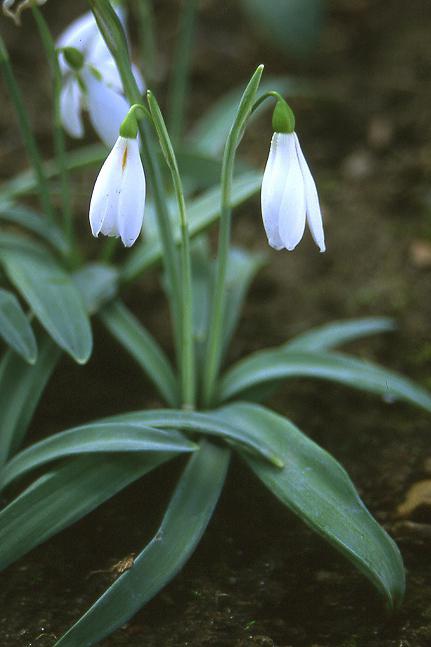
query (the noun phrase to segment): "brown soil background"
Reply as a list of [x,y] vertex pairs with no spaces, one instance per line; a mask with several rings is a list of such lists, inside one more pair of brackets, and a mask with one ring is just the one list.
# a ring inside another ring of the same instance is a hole
[[[285,340],[292,334],[334,319],[372,315],[391,315],[397,320],[398,332],[352,344],[351,350],[431,386],[430,290],[431,200],[431,122],[429,118],[431,61],[431,5],[425,0],[336,0],[328,3],[327,23],[318,50],[302,63],[281,55],[252,33],[235,3],[208,0],[201,5],[193,67],[191,121],[217,97],[244,80],[258,63],[264,62],[268,72],[301,75],[316,82],[317,99],[292,100],[302,144],[317,179],[326,216],[328,252],[320,256],[307,237],[293,254],[275,252],[253,287],[232,350],[232,358]],[[376,398],[329,384],[304,380],[286,384],[270,403],[343,462],[370,510],[397,540],[407,567],[408,586],[405,604],[396,616],[388,618],[378,597],[361,575],[272,498],[237,461],[233,463],[218,509],[199,548],[181,574],[131,622],[100,644],[104,647],[250,646],[305,647],[422,647],[431,644],[431,509],[423,505],[406,525],[396,521],[396,509],[413,483],[430,477],[430,417],[406,405],[385,403]],[[50,646],[112,581],[111,566],[142,547],[155,530],[180,467],[170,465],[128,489],[88,517],[40,547],[0,576],[0,644],[4,647]],[[96,350],[84,371],[65,359],[54,376],[37,413],[33,434],[43,435],[101,415],[160,403],[135,367],[96,324]],[[19,79],[25,89],[38,140],[50,153],[49,78],[29,14],[19,32],[1,17],[0,21]],[[127,297],[139,316],[169,349],[169,332],[159,324],[166,319],[166,309],[156,274],[150,274]],[[1,87],[0,175],[5,179],[26,166],[13,114]],[[266,249],[257,199],[237,214],[233,237],[254,249]],[[156,4],[163,75],[169,71],[178,3],[165,0]],[[249,159],[262,167],[268,152],[270,121],[264,118],[252,129],[242,150]],[[43,8],[56,33],[86,6],[83,2],[70,3],[52,0]],[[94,175],[89,173],[76,179],[75,203],[85,233],[87,201]]]

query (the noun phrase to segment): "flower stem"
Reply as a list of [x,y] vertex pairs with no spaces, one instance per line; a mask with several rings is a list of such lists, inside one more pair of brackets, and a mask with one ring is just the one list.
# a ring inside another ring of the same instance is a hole
[[[163,257],[167,276],[172,319],[177,350],[177,356],[180,357],[180,346],[181,332],[179,315],[181,294],[178,267],[178,256],[165,199],[165,194],[157,154],[155,150],[148,124],[140,119],[139,128],[141,143],[141,148],[146,174],[152,189],[160,237],[164,252]],[[123,85],[125,93],[131,105],[142,102],[142,98],[131,68],[127,42],[120,22],[111,5],[109,0],[88,0],[102,35],[116,63]]]
[[69,253],[73,253],[74,245],[74,233],[71,202],[70,180],[66,162],[66,156],[65,139],[61,121],[60,97],[62,82],[62,77],[55,44],[45,19],[42,13],[34,3],[31,8],[37,25],[46,56],[51,67],[53,82],[53,100],[54,104],[53,125],[53,129],[54,147],[58,165],[60,177],[62,200],[63,228],[69,248]]
[[5,82],[12,100],[15,109],[23,141],[26,148],[27,154],[35,175],[42,210],[51,223],[54,222],[54,213],[50,198],[49,188],[46,176],[43,168],[42,159],[31,128],[28,115],[23,100],[22,95],[17,83],[11,66],[7,49],[2,37],[0,35],[0,66],[2,70]]
[[220,365],[221,356],[223,324],[225,301],[225,282],[230,241],[231,221],[231,191],[236,150],[242,138],[246,124],[251,113],[263,70],[263,64],[257,68],[248,84],[241,99],[236,116],[227,139],[223,156],[221,176],[221,211],[217,261],[214,291],[212,301],[212,308],[203,378],[203,403],[206,408],[213,404],[216,381]]
[[175,47],[174,58],[173,73],[169,93],[169,125],[172,138],[175,143],[179,142],[182,134],[188,85],[191,53],[192,47],[196,14],[197,0],[184,0],[184,3],[180,18],[178,39]]
[[175,154],[172,145],[163,117],[156,99],[150,91],[147,91],[147,98],[152,118],[166,162],[170,170],[179,211],[181,239],[181,288],[182,292],[181,299],[181,369],[182,403],[184,409],[193,409],[195,404],[195,368],[193,326],[193,301],[190,244],[186,208],[182,183]]

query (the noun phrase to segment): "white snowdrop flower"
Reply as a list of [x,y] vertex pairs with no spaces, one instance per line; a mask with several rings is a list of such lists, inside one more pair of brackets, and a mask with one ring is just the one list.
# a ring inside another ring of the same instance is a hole
[[[77,138],[83,137],[84,133],[82,118],[82,111],[87,110],[92,125],[103,142],[110,148],[115,144],[120,126],[128,111],[129,105],[124,96],[123,86],[114,60],[100,33],[92,12],[88,12],[73,22],[58,39],[57,47],[61,50],[59,60],[63,76],[63,84],[60,100],[61,116],[63,127],[70,136]],[[145,84],[136,66],[132,65],[132,69],[139,88],[143,93]],[[117,7],[116,12],[125,27],[125,12]],[[76,63],[73,59],[81,57],[81,63]]]
[[122,243],[129,248],[137,239],[141,231],[145,204],[146,184],[144,172],[139,152],[139,144],[137,138],[124,137],[120,135],[101,169],[96,181],[91,199],[89,213],[90,224],[93,235],[97,238],[100,233],[107,236],[121,237]]
[[286,249],[290,251],[294,249],[303,237],[306,221],[314,240],[321,252],[325,252],[325,244],[322,218],[316,186],[300,146],[298,138],[294,130],[295,123],[293,113],[284,100],[280,98],[277,102],[273,117],[274,134],[271,143],[270,151],[263,178],[261,193],[262,218],[270,246],[277,250]]

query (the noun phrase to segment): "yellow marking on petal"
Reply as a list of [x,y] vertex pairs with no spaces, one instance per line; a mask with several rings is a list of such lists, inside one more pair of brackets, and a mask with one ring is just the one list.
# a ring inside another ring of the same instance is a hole
[[123,155],[122,160],[122,171],[124,172],[127,163],[128,151],[128,146],[126,145]]

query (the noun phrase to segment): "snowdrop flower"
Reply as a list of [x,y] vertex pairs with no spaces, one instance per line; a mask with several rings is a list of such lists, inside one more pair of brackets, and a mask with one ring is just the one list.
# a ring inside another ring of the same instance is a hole
[[[60,51],[59,62],[64,79],[60,99],[60,107],[63,126],[70,136],[80,139],[84,134],[82,115],[83,108],[88,111],[90,120],[100,139],[110,148],[114,145],[118,136],[119,128],[129,109],[129,105],[124,96],[122,83],[114,60],[100,33],[92,12],[88,12],[73,22],[58,39],[57,46]],[[143,92],[146,86],[136,67],[131,66],[139,88]],[[119,8],[115,8],[120,20],[125,26],[125,13]]]
[[130,122],[126,117],[120,129],[120,134],[113,148],[102,167],[96,181],[90,203],[89,217],[92,233],[96,237],[101,233],[107,236],[121,237],[124,246],[129,247],[135,242],[141,231],[145,204],[146,184],[144,172],[140,156],[136,121],[130,126]]
[[3,0],[2,7],[3,13],[14,21],[17,26],[21,25],[20,24],[20,16],[21,12],[25,9],[30,8],[33,2],[40,6],[46,3],[48,0],[22,0],[17,6],[14,11],[10,8],[15,4],[15,0]]
[[261,193],[262,218],[270,246],[277,250],[286,249],[290,251],[294,249],[303,237],[306,221],[314,240],[322,253],[326,250],[325,245],[321,211],[315,183],[301,149],[298,138],[294,130],[294,116],[288,105],[280,97],[274,110],[273,125],[275,131],[271,143],[270,151],[263,178]]

